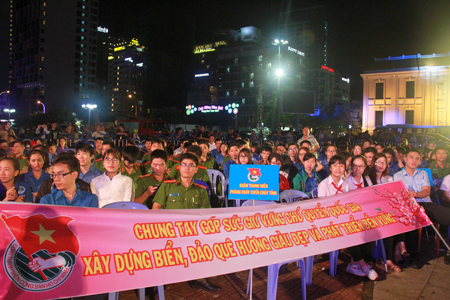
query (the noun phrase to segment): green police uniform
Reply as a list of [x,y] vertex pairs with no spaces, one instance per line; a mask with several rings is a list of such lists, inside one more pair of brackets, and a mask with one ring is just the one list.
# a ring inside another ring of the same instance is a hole
[[222,167],[227,161],[231,160],[231,156],[229,155],[227,155],[224,159],[222,163]]
[[[200,165],[198,166],[198,170],[196,174],[194,174],[193,179],[200,180],[210,185],[210,179],[205,167]],[[180,173],[179,168],[180,170],[180,166],[178,163],[176,166],[172,168],[169,174],[169,177],[176,179],[180,178]]]
[[140,176],[145,174],[145,170],[143,171],[140,164],[137,163],[133,166],[131,174],[129,174],[125,168],[124,163],[125,162],[121,161],[121,167],[119,170],[122,175],[132,178],[135,185],[136,185],[138,180]]
[[99,154],[96,150],[94,153],[94,160],[104,157],[103,156],[101,152]]
[[[170,180],[170,177],[166,174],[164,174],[164,178],[161,182],[157,180],[157,178],[153,175],[155,174],[147,174],[145,175],[140,175],[138,179],[136,184],[135,185],[135,193],[136,197],[138,197],[142,195],[146,190],[149,186],[159,185],[163,183],[162,182],[166,180]],[[155,195],[148,197],[142,204],[147,205],[151,210],[152,206],[152,199],[153,199]]]
[[208,195],[206,189],[202,186],[192,181],[190,185],[187,188],[183,186],[181,182],[181,178],[175,180],[171,180],[165,181],[161,185],[153,200],[154,203],[158,203],[160,205],[165,209],[186,209],[207,208],[211,208],[211,206]]
[[148,162],[150,161],[150,157],[151,153],[147,153],[143,155],[142,160],[142,164],[143,166]]
[[176,162],[172,159],[174,158],[168,158],[167,161],[167,168],[170,169],[176,165]]
[[26,156],[22,154],[22,155],[19,156],[15,159],[17,159],[19,163],[20,168],[19,172],[20,171],[26,166],[28,167],[28,161]]
[[174,163],[180,163],[181,155],[175,155],[173,158]]
[[206,169],[212,169],[219,170],[218,165],[215,159],[211,157],[208,157],[206,161],[201,161],[200,160],[199,165],[206,167]]
[[431,170],[431,174],[432,172],[433,179],[442,178],[450,174],[450,169],[448,164],[444,164],[444,167],[442,168],[439,166],[437,162],[434,162],[430,164],[429,167]]
[[106,171],[103,165],[103,158],[98,158],[100,159],[95,159],[94,162],[94,166],[98,168],[103,174]]

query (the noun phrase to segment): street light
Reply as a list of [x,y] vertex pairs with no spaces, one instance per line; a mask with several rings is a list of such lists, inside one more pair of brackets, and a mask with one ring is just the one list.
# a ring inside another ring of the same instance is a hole
[[40,102],[42,101],[37,101],[37,103],[42,105],[43,107],[43,114],[45,114],[45,110],[46,110],[44,103]]
[[[277,98],[274,107],[272,119],[272,128],[274,127],[278,128],[279,124],[279,115],[280,95],[280,78],[284,73],[285,72],[281,69],[276,69],[276,74],[278,78],[277,94]],[[283,40],[275,39],[273,43],[271,44],[278,46],[278,67],[282,66],[281,65],[281,45],[285,45],[288,44],[288,40]]]
[[7,90],[2,92],[1,91],[0,96],[5,93],[9,94],[10,92],[11,91]]
[[90,116],[91,110],[97,108],[97,105],[95,104],[82,104],[82,108],[90,110],[89,111],[88,126],[89,131],[90,129]]
[[5,107],[4,112],[7,112],[8,114],[8,121],[12,121],[10,119],[10,115],[11,113],[15,113],[17,111],[14,109],[6,108]]

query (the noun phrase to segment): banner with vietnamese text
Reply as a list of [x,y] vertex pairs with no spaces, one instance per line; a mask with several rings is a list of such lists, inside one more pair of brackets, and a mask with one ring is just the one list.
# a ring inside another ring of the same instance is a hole
[[330,197],[298,202],[252,207],[180,210],[130,210],[83,208],[32,204],[0,203],[0,299],[51,299],[94,294],[167,284],[226,274],[328,252],[402,233],[430,224],[429,220],[415,200],[410,198],[408,192],[402,182],[392,182]]

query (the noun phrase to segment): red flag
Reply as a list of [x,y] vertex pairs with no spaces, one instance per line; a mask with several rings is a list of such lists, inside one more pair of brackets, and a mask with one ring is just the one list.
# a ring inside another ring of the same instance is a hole
[[261,176],[261,173],[259,168],[248,168],[249,171],[252,176]]
[[23,218],[19,216],[15,216],[7,217],[2,214],[1,217],[11,233],[27,255],[29,257],[37,251],[46,249],[50,253],[55,254],[64,251],[69,251],[76,255],[78,255],[80,248],[78,239],[67,224],[73,220],[73,218],[62,216],[48,218],[42,214],[38,214]]

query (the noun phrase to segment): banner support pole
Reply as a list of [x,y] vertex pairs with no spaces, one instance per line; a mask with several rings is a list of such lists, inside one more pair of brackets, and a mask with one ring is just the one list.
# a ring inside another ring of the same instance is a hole
[[443,238],[439,232],[439,229],[438,231],[432,222],[431,224],[430,224],[435,231],[436,233],[444,244],[446,247],[448,252],[449,250],[450,252],[450,248],[449,246],[446,242],[444,238]]

